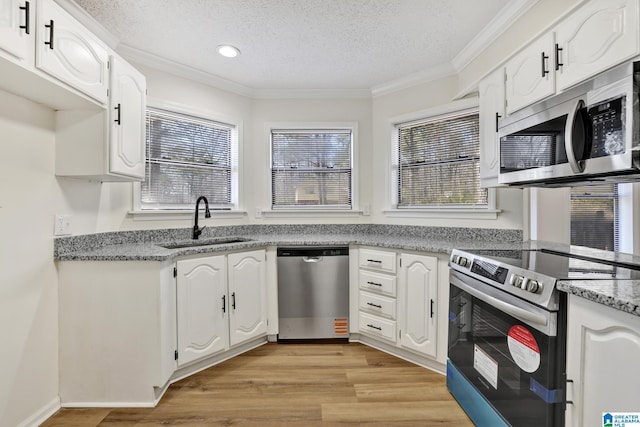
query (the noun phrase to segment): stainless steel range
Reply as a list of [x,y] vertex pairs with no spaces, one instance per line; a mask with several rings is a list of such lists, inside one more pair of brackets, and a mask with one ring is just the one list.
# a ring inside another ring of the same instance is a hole
[[615,278],[640,279],[638,267],[612,264],[582,256],[543,249],[526,250],[453,250],[450,261],[449,349],[447,367],[447,387],[477,426],[563,426],[565,409],[566,355],[566,295],[555,288],[557,280]]

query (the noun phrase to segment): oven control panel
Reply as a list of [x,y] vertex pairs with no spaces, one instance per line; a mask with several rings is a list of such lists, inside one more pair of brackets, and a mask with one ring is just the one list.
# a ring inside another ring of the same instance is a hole
[[510,275],[509,282],[510,286],[514,286],[532,293],[541,293],[542,289],[542,283],[536,280],[530,279],[524,276],[519,275],[514,273]]
[[[523,299],[551,310],[557,309],[558,303],[555,288],[556,278],[546,276],[530,269],[515,265],[519,251],[507,250],[491,250],[491,256],[454,249],[450,257],[449,267],[455,270]],[[479,250],[475,252],[488,252]]]

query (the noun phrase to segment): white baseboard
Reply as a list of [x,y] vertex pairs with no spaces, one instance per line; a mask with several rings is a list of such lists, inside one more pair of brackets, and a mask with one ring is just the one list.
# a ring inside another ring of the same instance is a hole
[[108,402],[101,401],[97,402],[66,402],[60,406],[66,408],[152,408],[156,405],[152,402]]
[[39,409],[35,412],[28,418],[22,422],[16,427],[36,427],[40,425],[54,414],[61,408],[60,403],[59,397],[56,397],[50,402]]

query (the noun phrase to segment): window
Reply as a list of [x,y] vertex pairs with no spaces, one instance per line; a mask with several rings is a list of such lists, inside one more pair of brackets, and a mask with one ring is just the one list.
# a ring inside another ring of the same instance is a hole
[[397,124],[394,131],[396,164],[394,194],[397,208],[489,208],[488,190],[480,188],[479,171],[479,118],[476,112]]
[[293,208],[319,208],[352,209],[352,173],[353,129],[271,129],[271,140],[272,209]]
[[207,197],[210,207],[220,209],[230,209],[235,207],[236,195],[236,162],[237,133],[234,126],[184,114],[152,108],[147,108],[146,168],[144,181],[141,185],[140,200],[142,209],[192,209],[199,195]]
[[619,251],[619,208],[618,185],[614,184],[577,187],[571,188],[571,244],[612,251]]

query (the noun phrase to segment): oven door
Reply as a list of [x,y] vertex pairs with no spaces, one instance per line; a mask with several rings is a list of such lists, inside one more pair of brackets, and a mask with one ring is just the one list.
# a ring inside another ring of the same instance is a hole
[[[458,387],[450,385],[449,389],[477,425],[496,425],[495,419],[501,419],[505,425],[520,426],[559,426],[564,424],[564,391],[561,387],[565,363],[564,339],[557,334],[557,312],[549,312],[468,276],[452,270],[450,276],[449,347],[448,385],[454,381],[463,381],[474,397],[457,395]],[[493,409],[495,413],[488,418],[476,410],[478,405]]]

